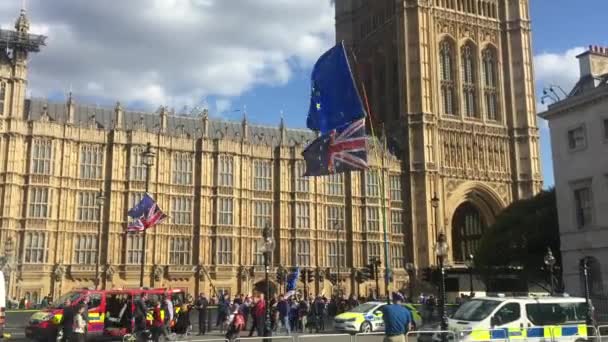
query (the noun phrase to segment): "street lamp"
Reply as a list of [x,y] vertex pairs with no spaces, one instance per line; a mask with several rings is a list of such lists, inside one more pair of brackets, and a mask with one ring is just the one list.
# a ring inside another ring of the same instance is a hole
[[264,261],[265,271],[265,281],[266,289],[265,310],[265,323],[264,336],[272,336],[270,309],[269,305],[270,295],[269,274],[269,270],[271,261],[271,257],[275,247],[275,243],[271,229],[269,223],[266,224],[263,230],[263,238],[262,249]]
[[435,238],[437,238],[437,234],[439,226],[439,218],[438,213],[439,203],[440,201],[435,192],[433,196],[431,199],[431,205],[433,209],[434,217],[435,224],[434,231]]
[[[148,142],[144,151],[142,154],[142,163],[146,169],[145,191],[147,194],[149,190],[150,176],[150,170],[154,163],[155,154],[152,147],[150,142]],[[144,274],[146,259],[146,229],[143,230],[142,245],[141,265],[140,274],[140,287],[144,288]]]
[[98,206],[98,217],[99,221],[98,223],[97,242],[97,255],[96,259],[95,280],[95,289],[99,289],[101,283],[99,273],[101,254],[102,229],[103,221],[103,213],[102,211],[105,200],[104,194],[101,188],[96,198],[96,202]]
[[470,254],[465,262],[466,265],[469,271],[470,295],[471,299],[474,295],[473,284],[473,277],[474,259],[474,255],[472,254]]
[[556,260],[552,253],[551,248],[547,246],[547,252],[545,256],[544,257],[544,262],[548,269],[550,278],[550,294],[553,295],[555,290],[554,287],[554,266],[556,262]]
[[446,332],[447,328],[447,318],[445,309],[446,301],[445,276],[445,270],[444,263],[446,256],[447,258],[449,248],[446,237],[444,233],[440,233],[438,236],[436,245],[435,246],[435,253],[439,261],[440,273],[441,273],[440,286],[440,295],[439,302],[440,300],[439,312],[441,319],[441,330]]
[[405,265],[406,272],[408,273],[409,279],[409,298],[412,303],[413,303],[413,285],[415,268],[414,264],[411,262],[407,262]]

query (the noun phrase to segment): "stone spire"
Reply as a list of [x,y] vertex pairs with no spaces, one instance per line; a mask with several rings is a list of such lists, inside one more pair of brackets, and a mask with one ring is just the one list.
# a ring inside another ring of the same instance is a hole
[[117,101],[115,106],[114,113],[114,129],[122,129],[123,127],[123,118],[124,114],[123,109],[120,102],[118,101]]
[[242,126],[242,136],[243,140],[247,140],[249,135],[248,128],[247,113],[245,112],[243,113]]
[[15,24],[15,28],[17,32],[22,33],[26,33],[29,31],[30,25],[29,21],[27,17],[25,8],[23,7],[21,10],[20,14]]
[[208,109],[206,108],[204,108],[202,114],[202,134],[204,138],[208,137],[209,123],[208,113]]
[[280,143],[283,144],[287,142],[286,127],[285,127],[283,111],[281,111],[280,114],[280,122],[279,126],[280,132]]
[[70,125],[74,125],[75,110],[75,106],[71,90],[68,95],[68,98],[66,103],[67,111],[67,116],[66,123]]
[[165,133],[167,128],[168,114],[167,109],[165,106],[161,106],[160,109],[160,128],[161,132]]

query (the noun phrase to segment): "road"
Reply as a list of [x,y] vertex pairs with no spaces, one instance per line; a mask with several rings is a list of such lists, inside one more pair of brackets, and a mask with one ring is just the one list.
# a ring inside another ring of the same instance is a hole
[[[340,333],[328,329],[326,332],[317,335],[303,334],[294,334],[293,337],[287,336],[283,333],[276,334],[271,341],[284,342],[295,340],[302,341],[343,342],[355,342],[355,339],[351,340],[351,335],[345,334],[336,335]],[[34,311],[9,311],[7,314],[7,323],[4,331],[10,333],[12,341],[27,341],[24,333],[24,329],[30,317]],[[210,333],[204,336],[196,336],[180,337],[179,340],[192,341],[223,340],[224,335],[213,329]],[[361,336],[356,336],[356,342],[381,342],[384,337],[380,334],[375,335]],[[191,318],[194,331],[198,331],[196,312],[193,312]],[[410,338],[407,342],[416,342],[414,338]],[[247,335],[244,331],[242,337]],[[261,339],[255,338],[253,341]],[[95,340],[101,340],[99,337]]]

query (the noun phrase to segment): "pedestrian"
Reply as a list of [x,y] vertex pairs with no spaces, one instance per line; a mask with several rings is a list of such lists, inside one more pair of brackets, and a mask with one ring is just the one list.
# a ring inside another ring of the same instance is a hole
[[221,333],[222,332],[223,334],[225,325],[229,312],[229,307],[230,300],[229,296],[222,292],[218,300],[218,314],[216,322],[216,327],[219,327]]
[[279,295],[279,300],[277,304],[277,309],[279,316],[279,320],[284,327],[288,336],[289,334],[290,336],[291,332],[289,318],[289,303],[285,299],[283,295]]
[[176,334],[184,336],[188,335],[188,333],[190,329],[191,324],[190,320],[188,307],[185,303],[180,306],[180,312],[178,313],[176,318],[175,329],[174,329]]
[[79,305],[77,309],[76,313],[74,317],[74,329],[73,334],[71,340],[75,342],[86,342],[86,329],[87,323],[84,318],[84,314],[86,309],[84,305]]
[[63,336],[61,341],[71,341],[74,327],[75,309],[71,306],[71,302],[67,299],[64,303],[63,314],[61,323],[62,327]]
[[164,325],[162,330],[162,334],[164,335],[166,339],[170,340],[174,337],[171,336],[171,330],[174,323],[174,313],[175,313],[171,295],[167,290],[164,294],[164,299],[161,308],[165,311],[164,320]]
[[[314,301],[312,307],[312,314],[315,331],[317,334],[321,330],[321,326],[323,318],[323,313],[325,310],[325,305],[320,295],[318,295]],[[312,331],[312,325],[311,327],[310,331],[311,329]]]
[[398,296],[393,296],[393,303],[385,305],[381,309],[383,315],[382,317],[384,322],[385,334],[384,342],[405,342],[405,336],[411,327],[412,321],[411,315],[408,309],[404,308],[402,305],[402,298]]
[[259,301],[259,297],[253,296],[249,312],[251,316],[252,325],[250,329],[248,337],[252,337],[253,336],[253,332],[257,329],[257,323],[255,313],[255,309]]
[[195,303],[196,308],[198,311],[198,319],[199,331],[198,335],[206,335],[207,325],[208,310],[209,302],[204,293],[200,293]]
[[264,336],[265,330],[265,322],[266,306],[266,302],[263,294],[259,294],[257,303],[253,311],[257,335],[258,336]]
[[159,301],[153,300],[152,304],[153,308],[153,318],[151,330],[152,334],[152,339],[154,342],[158,342],[163,331],[165,326],[165,323],[161,315],[161,305]]
[[135,305],[134,312],[134,318],[135,322],[134,331],[135,335],[138,336],[138,340],[142,340],[144,336],[142,336],[146,329],[146,321],[147,309],[146,302],[149,296],[144,292],[139,298],[135,300],[134,307]]

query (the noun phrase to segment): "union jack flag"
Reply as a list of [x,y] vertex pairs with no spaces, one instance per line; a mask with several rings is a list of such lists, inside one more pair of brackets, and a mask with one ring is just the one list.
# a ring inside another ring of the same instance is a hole
[[158,205],[150,195],[146,193],[137,205],[128,211],[128,215],[134,219],[134,221],[130,222],[127,227],[127,232],[137,232],[142,231],[162,222],[167,216],[160,208]]
[[313,141],[302,153],[306,162],[306,171],[305,176],[316,176],[347,172],[353,170],[363,170],[368,168],[367,159],[367,139],[365,135],[365,118],[363,118],[337,129],[335,129]]

